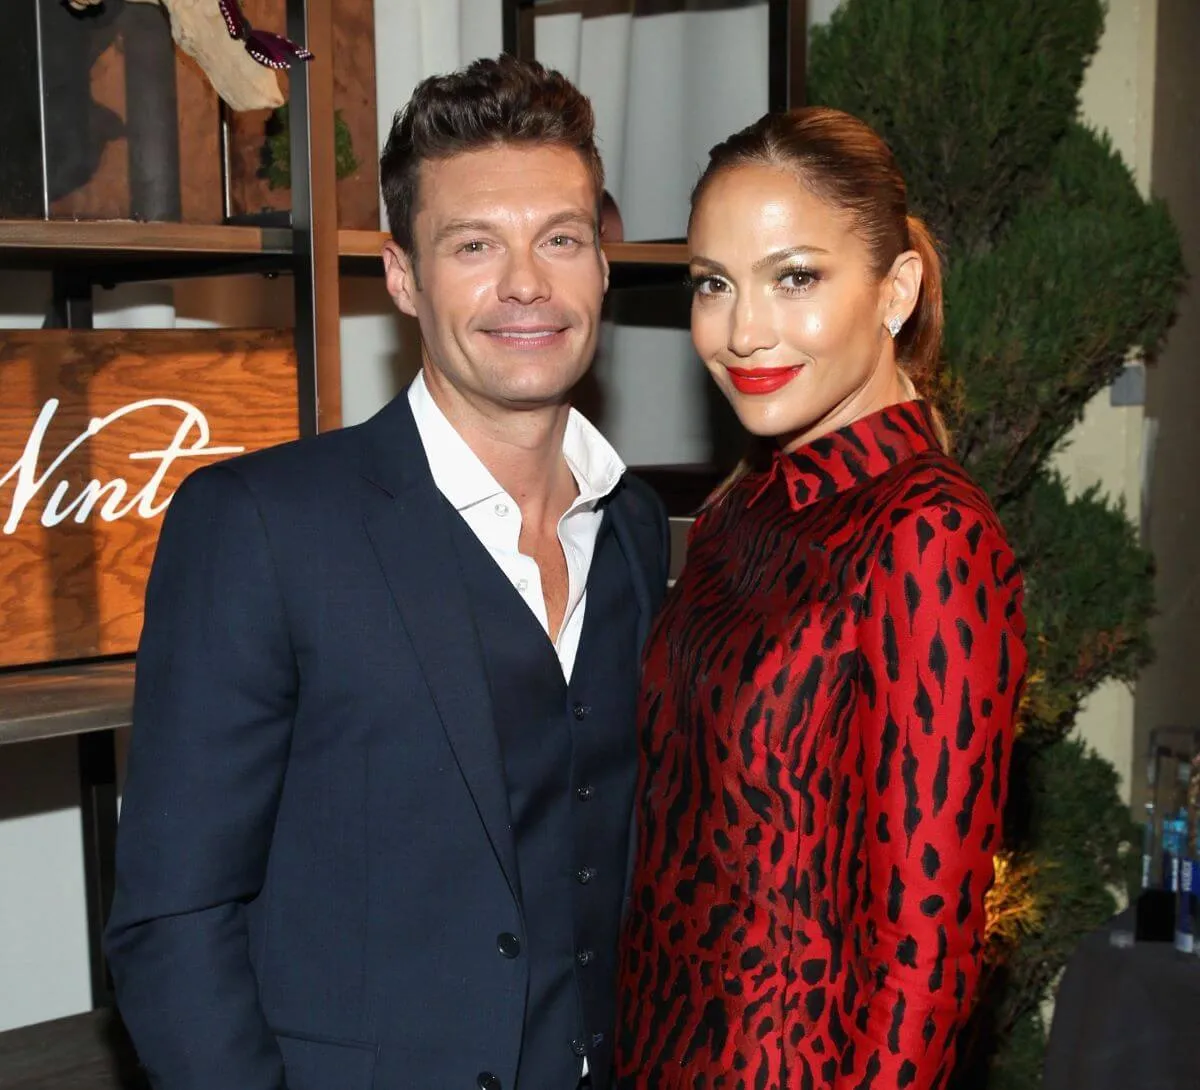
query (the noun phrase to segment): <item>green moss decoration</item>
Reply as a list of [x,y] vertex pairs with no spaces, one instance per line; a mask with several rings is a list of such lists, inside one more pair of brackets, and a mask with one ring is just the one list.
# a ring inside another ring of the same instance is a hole
[[[288,105],[284,104],[273,111],[266,125],[266,138],[262,150],[262,164],[258,174],[267,180],[269,188],[273,190],[290,189],[290,133]],[[335,112],[335,163],[336,177],[340,179],[350,176],[359,168],[359,162],[354,153],[351,134],[340,110]]]

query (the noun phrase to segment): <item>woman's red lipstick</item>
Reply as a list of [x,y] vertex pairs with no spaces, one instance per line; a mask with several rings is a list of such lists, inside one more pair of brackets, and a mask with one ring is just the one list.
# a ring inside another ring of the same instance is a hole
[[802,369],[802,365],[793,367],[768,367],[752,369],[727,368],[731,381],[737,391],[741,393],[762,395],[771,393],[780,389],[793,379]]

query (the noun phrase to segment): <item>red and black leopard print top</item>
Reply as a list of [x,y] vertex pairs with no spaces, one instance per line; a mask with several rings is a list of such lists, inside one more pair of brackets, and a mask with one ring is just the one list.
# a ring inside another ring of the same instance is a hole
[[629,917],[621,948],[618,1068],[621,1088],[922,1090],[943,1086],[953,1062],[955,1033],[968,1014],[981,965],[987,891],[992,883],[1014,724],[1026,664],[1021,576],[990,503],[957,464],[938,449],[925,403],[911,402],[882,410],[773,461],[770,471],[749,475],[693,525],[685,570],[670,594],[647,645],[640,717],[639,837]]

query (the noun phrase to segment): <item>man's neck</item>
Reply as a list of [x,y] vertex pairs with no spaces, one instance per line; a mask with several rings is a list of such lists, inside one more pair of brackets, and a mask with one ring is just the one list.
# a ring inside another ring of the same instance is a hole
[[524,522],[531,524],[555,523],[577,495],[575,480],[563,456],[563,439],[571,409],[567,403],[517,410],[481,403],[465,396],[426,367],[425,380],[430,396],[452,426],[500,485],[519,504]]

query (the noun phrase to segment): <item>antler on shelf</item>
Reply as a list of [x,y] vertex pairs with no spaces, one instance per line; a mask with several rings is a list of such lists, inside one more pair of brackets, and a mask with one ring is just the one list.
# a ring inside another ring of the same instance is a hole
[[[274,71],[252,57],[242,41],[232,38],[217,0],[126,0],[141,3],[161,3],[169,15],[173,38],[180,48],[200,65],[220,97],[235,111],[276,108],[285,101]],[[79,12],[103,0],[67,0],[70,6]]]

